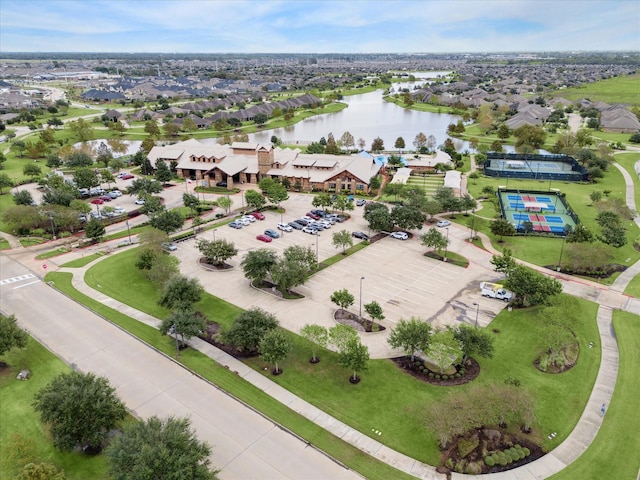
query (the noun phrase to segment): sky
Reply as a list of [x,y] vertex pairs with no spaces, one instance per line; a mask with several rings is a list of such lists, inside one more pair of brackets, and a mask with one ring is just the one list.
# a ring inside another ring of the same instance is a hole
[[640,0],[360,0],[231,0],[0,0],[0,52],[123,52],[202,53],[428,53],[640,50]]

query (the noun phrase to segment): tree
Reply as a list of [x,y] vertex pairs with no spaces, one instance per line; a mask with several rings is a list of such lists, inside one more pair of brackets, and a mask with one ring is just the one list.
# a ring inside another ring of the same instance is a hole
[[391,221],[402,230],[415,229],[421,229],[427,217],[416,207],[412,206],[397,205],[392,210],[390,214]]
[[211,448],[207,443],[199,441],[191,428],[189,419],[172,417],[161,419],[155,415],[145,420],[131,423],[125,427],[123,433],[112,438],[105,452],[108,459],[110,477],[114,480],[175,480],[179,479],[200,480],[216,480],[216,472],[211,470],[210,462]]
[[211,241],[205,239],[201,239],[197,242],[196,246],[200,252],[206,259],[207,263],[218,266],[223,265],[225,261],[234,256],[237,255],[238,251],[233,242],[223,239]]
[[343,215],[346,209],[350,211],[354,209],[353,202],[348,196],[343,194],[338,194],[333,203],[334,207],[339,210]]
[[380,176],[376,175],[369,178],[369,185],[372,192],[377,192],[380,188],[382,184],[382,180]]
[[[172,312],[173,313],[163,320],[159,328],[160,333],[164,335],[171,333],[180,337],[180,342],[183,347],[186,345],[185,340],[187,341],[191,338],[200,334],[205,329],[205,321],[201,316],[197,315],[195,311],[190,308],[185,309],[179,309]],[[180,355],[180,349],[178,348],[177,354]]]
[[[345,131],[341,137],[341,141],[342,145],[348,149],[352,149],[355,145],[354,137],[353,136],[349,131]],[[640,143],[640,138],[639,141],[635,143]]]
[[377,152],[380,151],[384,150],[384,142],[380,137],[376,137],[373,141],[371,147],[371,151]]
[[281,292],[284,294],[291,291],[289,290],[298,285],[304,284],[311,270],[311,268],[303,262],[285,257],[278,260],[271,270],[271,278]]
[[511,271],[505,282],[505,287],[514,293],[515,298],[512,302],[516,305],[520,305],[524,307],[542,304],[546,304],[551,301],[554,296],[562,292],[562,285],[559,280],[545,276],[538,272],[522,265],[516,265]]
[[169,182],[172,178],[172,174],[170,170],[165,161],[161,160],[157,160],[156,165],[155,175],[155,179],[163,185]]
[[167,137],[173,137],[178,136],[179,132],[180,132],[180,128],[177,124],[172,122],[168,122],[163,125],[163,129]]
[[278,325],[278,321],[274,315],[256,307],[254,307],[241,313],[234,321],[231,327],[224,335],[225,342],[235,346],[238,350],[243,351],[253,352],[257,351],[261,340],[268,332],[275,329]]
[[328,334],[328,342],[339,352],[345,351],[348,341],[353,338],[358,338],[358,334],[354,328],[350,326],[342,324],[337,324],[329,329]]
[[42,172],[41,167],[37,165],[34,163],[28,163],[24,165],[23,170],[23,175],[31,177],[32,182],[36,180],[37,178],[41,176]]
[[326,348],[328,341],[328,332],[326,328],[322,326],[314,324],[306,324],[300,331],[301,336],[313,344],[312,349],[312,356],[311,363],[318,363],[319,359],[317,357],[317,346],[324,348]]
[[140,209],[140,212],[149,216],[149,217],[153,217],[157,215],[166,210],[163,201],[162,197],[157,196],[153,195],[145,194],[140,197],[144,202]]
[[381,203],[374,203],[366,204],[364,211],[364,219],[368,222],[371,229],[377,231],[388,232],[393,229],[393,223],[387,206]]
[[413,144],[416,150],[420,151],[421,150],[427,146],[427,139],[426,135],[422,132],[419,132],[416,136],[413,142]]
[[[169,234],[180,229],[184,222],[181,212],[178,210],[172,210],[168,211],[164,210],[157,214],[153,215],[149,222],[151,226]],[[147,206],[145,201],[145,207]]]
[[357,144],[360,150],[364,150],[365,144],[366,146],[366,141],[364,138],[360,137],[357,142]]
[[567,232],[566,239],[566,243],[580,243],[585,242],[589,243],[594,241],[594,237],[592,232],[583,224],[578,224],[571,231]]
[[73,180],[77,187],[80,188],[90,189],[99,185],[99,180],[97,175],[94,169],[90,168],[83,167],[76,169],[73,176]]
[[403,138],[402,137],[398,137],[395,142],[394,147],[397,149],[404,149],[405,147],[405,142]]
[[99,242],[106,232],[105,227],[100,220],[92,217],[85,225],[85,235],[89,238],[95,243]]
[[451,329],[455,338],[461,343],[463,354],[463,361],[466,362],[470,357],[475,355],[487,358],[492,358],[494,351],[494,337],[483,329],[475,328],[465,324],[461,324],[455,328]]
[[601,191],[595,190],[596,191],[592,191],[589,196],[591,200],[592,204],[592,205],[600,201],[601,200],[603,195]]
[[115,182],[115,178],[109,169],[105,168],[100,171],[99,178],[101,183],[107,183],[108,188],[110,188],[110,184],[114,182]]
[[130,195],[135,195],[142,199],[145,195],[156,194],[162,192],[163,190],[162,184],[158,181],[146,178],[134,179],[130,187],[127,188],[127,193]]
[[257,113],[254,117],[254,121],[257,125],[261,125],[265,124],[268,120],[268,115],[265,113]]
[[258,348],[261,357],[267,362],[275,364],[274,374],[282,373],[278,366],[278,363],[285,360],[292,347],[292,345],[287,335],[283,331],[276,329],[272,329],[265,334],[260,341]]
[[89,122],[83,118],[79,118],[79,119],[75,121],[71,121],[66,123],[66,127],[70,129],[74,135],[76,135],[80,142],[86,142],[94,138],[94,132],[93,128]]
[[336,155],[340,154],[340,150],[338,146],[332,133],[329,133],[328,136],[327,143],[325,147],[325,151],[324,152],[325,154]]
[[457,197],[455,197],[451,188],[446,187],[442,187],[437,189],[433,197],[441,206],[443,211],[454,211],[457,206]]
[[338,355],[338,362],[341,366],[353,370],[353,375],[350,380],[354,383],[357,383],[359,377],[357,375],[358,371],[365,371],[368,367],[367,363],[369,359],[369,354],[368,347],[362,344],[359,337],[356,336],[349,339],[345,344],[345,348],[340,351]]
[[503,242],[503,236],[512,236],[516,234],[516,230],[512,223],[505,219],[501,218],[497,218],[490,223],[490,228],[491,232],[495,235],[500,236],[499,242]]
[[429,345],[425,352],[426,356],[435,362],[439,369],[440,375],[444,374],[444,371],[451,366],[457,364],[463,358],[462,343],[454,337],[453,331],[447,330],[442,330],[434,333],[431,338]]
[[147,137],[142,141],[139,152],[140,152],[145,156],[151,151],[154,146],[156,146],[156,142],[153,137]]
[[428,232],[420,236],[421,244],[435,249],[436,253],[440,255],[441,250],[447,247],[448,241],[446,237],[434,228],[430,228]]
[[511,132],[509,128],[506,124],[503,123],[502,122],[498,128],[497,133],[498,138],[502,140],[506,140],[511,134]]
[[192,215],[195,215],[200,204],[200,201],[197,196],[189,193],[185,192],[182,197],[184,206],[191,210]]
[[[17,325],[17,321],[14,315],[6,316],[0,314],[0,355],[3,355],[13,348],[25,348],[28,340],[28,334]],[[1,365],[6,366],[6,362],[0,362]]]
[[279,209],[280,202],[288,198],[288,194],[286,189],[282,184],[275,183],[269,187],[266,193],[267,197],[271,203],[277,204]]
[[194,131],[198,128],[195,122],[191,117],[186,117],[188,118],[185,118],[182,124],[182,129],[189,132],[193,132]]
[[109,162],[113,159],[113,155],[108,146],[103,142],[101,142],[97,149],[96,160],[97,163],[102,163],[106,167],[108,166]]
[[431,325],[417,318],[412,318],[408,321],[401,319],[398,323],[396,328],[392,330],[387,341],[392,348],[400,348],[404,351],[406,355],[411,355],[411,361],[414,361],[415,354],[420,351],[424,351],[428,348],[431,336]]
[[342,248],[342,254],[345,255],[347,247],[351,247],[353,245],[353,241],[351,233],[347,230],[342,230],[337,232],[333,233],[332,237],[332,241],[333,245],[337,248]]
[[365,312],[371,317],[371,327],[373,331],[374,320],[382,321],[384,317],[382,308],[377,301],[374,300],[369,303],[364,305]]
[[65,476],[64,471],[60,471],[55,465],[48,463],[29,463],[24,466],[22,470],[14,480],[66,480],[67,477]]
[[442,212],[442,206],[438,201],[434,200],[429,200],[423,203],[422,209],[429,217],[429,221],[433,223],[433,217],[437,214]]
[[263,285],[267,277],[278,260],[275,251],[268,249],[256,249],[248,252],[243,259],[241,264],[245,277],[251,280],[255,286],[259,286]]
[[31,194],[28,190],[22,190],[16,191],[13,195],[13,200],[16,205],[24,205],[31,206],[34,202],[33,198]]
[[494,270],[500,273],[504,273],[506,278],[508,278],[511,272],[517,265],[516,261],[512,256],[512,251],[509,249],[504,249],[502,256],[494,255],[490,261],[491,264],[494,265]]
[[199,302],[204,292],[204,289],[197,278],[191,278],[178,274],[170,278],[165,285],[158,304],[171,310],[191,310],[195,304]]
[[516,138],[516,148],[519,149],[526,146],[530,146],[534,149],[538,149],[542,147],[546,139],[546,133],[543,127],[539,125],[531,125],[525,124],[513,130],[513,134]]
[[228,216],[231,207],[233,203],[233,201],[227,196],[223,197],[218,198],[217,202],[219,207],[223,209]]
[[324,209],[332,205],[333,202],[330,195],[327,193],[321,193],[314,195],[314,196],[312,200],[312,205],[317,208],[319,207]]
[[255,190],[251,189],[245,192],[245,200],[248,207],[255,210],[259,210],[265,205],[266,201],[265,196]]
[[354,304],[355,299],[353,295],[346,289],[334,291],[330,298],[332,302],[340,307],[343,312],[349,307]]
[[144,131],[151,136],[156,137],[160,136],[160,130],[156,121],[152,120],[147,120],[144,127]]
[[40,415],[42,422],[49,424],[55,446],[62,449],[71,450],[77,446],[95,448],[99,447],[119,421],[123,420],[127,414],[124,404],[116,395],[115,390],[104,377],[97,377],[91,373],[84,374],[76,371],[61,374],[56,377],[35,395],[33,404],[35,409]]

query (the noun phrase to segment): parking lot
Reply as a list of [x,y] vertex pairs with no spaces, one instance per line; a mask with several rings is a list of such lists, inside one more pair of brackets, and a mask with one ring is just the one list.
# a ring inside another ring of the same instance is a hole
[[[268,228],[275,229],[281,217],[274,212],[265,212],[266,220],[255,222],[238,230],[225,226],[199,234],[210,240],[224,238],[233,242],[239,251],[238,255],[227,262],[236,268],[222,272],[210,272],[199,267],[197,261],[200,255],[195,247],[196,239],[181,243],[177,251],[172,253],[181,259],[181,272],[198,277],[209,292],[244,308],[257,306],[274,313],[284,327],[296,332],[307,323],[316,323],[329,327],[335,325],[331,315],[337,307],[329,300],[334,291],[345,288],[355,296],[355,303],[349,310],[358,313],[360,306],[360,286],[362,282],[362,305],[375,300],[382,306],[385,318],[382,324],[387,327],[387,331],[362,335],[363,342],[368,345],[372,357],[378,358],[396,355],[388,346],[385,339],[400,319],[420,318],[428,321],[435,327],[462,322],[474,325],[477,313],[478,325],[485,326],[505,306],[504,302],[480,297],[479,282],[500,278],[488,264],[489,255],[464,241],[469,232],[453,225],[449,231],[451,243],[449,249],[473,260],[467,269],[425,257],[426,247],[422,246],[417,235],[407,241],[385,238],[315,274],[303,285],[294,289],[306,297],[300,300],[285,300],[251,288],[240,267],[240,263],[248,251],[260,248],[270,248],[280,253],[290,245],[301,245],[317,250],[321,261],[340,252],[332,244],[332,234],[341,229],[367,231],[367,225],[362,216],[363,207],[356,207],[350,220],[337,224],[316,236],[297,231],[289,232],[269,243],[264,243],[254,238]],[[285,222],[299,218],[312,208],[310,195],[293,194],[283,205],[287,209],[281,218]]]

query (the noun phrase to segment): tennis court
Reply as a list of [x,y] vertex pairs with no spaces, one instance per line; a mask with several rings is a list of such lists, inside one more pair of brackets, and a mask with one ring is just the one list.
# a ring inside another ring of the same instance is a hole
[[501,206],[503,217],[512,223],[518,232],[523,233],[531,232],[548,233],[563,235],[566,231],[567,224],[572,230],[578,221],[577,216],[570,210],[562,196],[554,192],[532,192],[500,190],[498,194]]
[[488,152],[486,161],[484,165],[484,173],[489,176],[508,178],[525,178],[541,180],[553,180],[582,181],[587,179],[587,170],[573,158],[565,155],[531,155]]

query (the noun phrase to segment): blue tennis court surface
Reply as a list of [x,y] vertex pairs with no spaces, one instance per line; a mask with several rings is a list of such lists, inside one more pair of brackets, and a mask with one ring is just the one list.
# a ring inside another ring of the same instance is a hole
[[503,217],[510,221],[519,233],[533,232],[559,234],[565,234],[567,226],[575,228],[577,217],[574,221],[575,214],[568,212],[568,207],[563,198],[559,195],[537,192],[510,191],[506,192],[502,191],[499,193],[503,212]]

